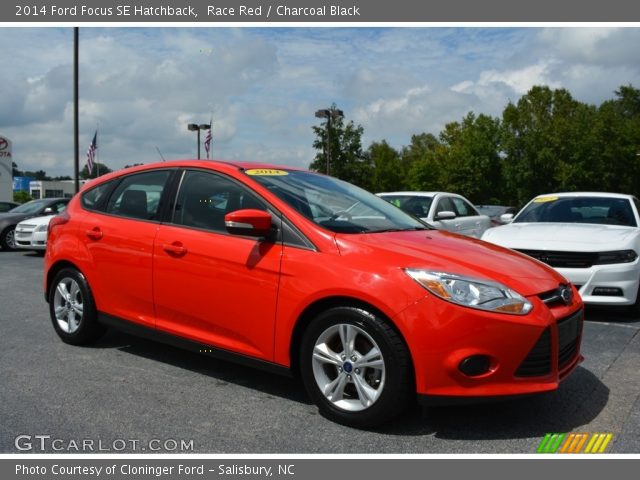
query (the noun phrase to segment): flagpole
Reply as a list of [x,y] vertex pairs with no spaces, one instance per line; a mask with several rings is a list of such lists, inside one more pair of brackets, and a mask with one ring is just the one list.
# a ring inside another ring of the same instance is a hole
[[96,127],[96,174],[96,178],[99,177],[99,168],[100,152],[98,146],[98,140],[99,122],[97,122]]

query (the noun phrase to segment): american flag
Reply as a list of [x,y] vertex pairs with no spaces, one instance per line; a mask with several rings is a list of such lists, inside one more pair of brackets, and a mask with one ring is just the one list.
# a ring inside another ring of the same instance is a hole
[[89,174],[92,174],[93,169],[94,165],[94,160],[97,148],[97,129],[87,152],[87,167]]
[[209,159],[210,149],[211,149],[212,133],[212,124],[210,124],[210,127],[207,133],[204,144],[205,150],[207,155],[207,159]]

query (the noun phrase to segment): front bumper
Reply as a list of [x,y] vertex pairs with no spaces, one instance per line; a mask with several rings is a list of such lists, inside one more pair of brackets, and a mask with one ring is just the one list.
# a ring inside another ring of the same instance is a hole
[[[411,351],[414,363],[416,390],[419,397],[443,398],[506,397],[553,391],[583,360],[580,350],[583,318],[583,304],[574,288],[574,299],[571,305],[555,305],[550,308],[537,297],[528,297],[535,307],[528,315],[520,316],[491,313],[454,305],[431,296],[426,297],[402,312],[400,322],[410,328],[410,332],[403,332]],[[490,368],[484,373],[473,377],[461,372],[461,361],[474,356],[484,356],[490,358]],[[530,368],[540,361],[545,361],[545,368]]]
[[[609,306],[619,306],[632,305],[636,302],[640,281],[640,259],[630,263],[603,265],[595,265],[589,268],[580,269],[572,268],[557,268],[555,269],[578,288],[584,303]],[[614,295],[608,294],[609,289],[618,289]]]
[[17,248],[32,250],[46,250],[47,233],[46,231],[42,232],[21,232],[16,230],[15,237],[15,244]]

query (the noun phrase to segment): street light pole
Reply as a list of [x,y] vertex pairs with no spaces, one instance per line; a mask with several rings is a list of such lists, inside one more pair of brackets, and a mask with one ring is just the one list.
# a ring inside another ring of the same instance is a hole
[[187,127],[189,131],[196,131],[197,133],[197,159],[199,160],[201,159],[200,138],[200,131],[209,129],[212,126],[209,124],[203,124],[197,125],[199,124],[190,123]]
[[336,120],[338,118],[343,118],[344,116],[343,111],[332,106],[330,109],[321,109],[315,112],[315,118],[327,118],[327,143],[325,156],[326,158],[326,173],[328,176],[330,172],[331,156],[331,126],[332,120]]

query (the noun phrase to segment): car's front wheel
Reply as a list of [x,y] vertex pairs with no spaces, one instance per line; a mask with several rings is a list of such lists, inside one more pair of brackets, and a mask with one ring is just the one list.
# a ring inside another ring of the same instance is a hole
[[65,268],[57,273],[50,285],[48,295],[49,301],[50,315],[55,331],[64,342],[76,345],[86,344],[97,339],[104,334],[106,328],[97,321],[97,313],[94,300],[85,277],[78,270],[71,268]]
[[308,327],[302,340],[300,364],[302,379],[307,391],[324,416],[339,423],[357,427],[373,427],[389,420],[402,412],[411,398],[412,372],[408,351],[402,339],[386,320],[377,315],[360,308],[350,307],[337,307],[328,310],[316,317]]

